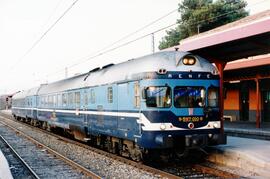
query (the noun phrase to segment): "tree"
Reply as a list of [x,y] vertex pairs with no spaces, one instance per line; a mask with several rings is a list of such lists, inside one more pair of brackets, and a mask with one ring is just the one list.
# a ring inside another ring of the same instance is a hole
[[244,17],[249,14],[245,9],[247,3],[243,0],[215,0],[217,1],[209,0],[183,0],[183,2],[179,4],[178,12],[181,14],[181,18],[177,20],[178,25],[175,29],[171,29],[165,32],[168,34],[160,40],[159,48],[160,50],[166,48],[174,46],[178,44],[180,40],[199,33],[204,32],[209,30],[220,26],[234,21]]

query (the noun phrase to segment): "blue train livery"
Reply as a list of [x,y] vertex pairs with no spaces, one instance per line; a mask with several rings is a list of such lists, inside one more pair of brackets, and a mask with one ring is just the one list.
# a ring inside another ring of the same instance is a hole
[[12,113],[15,118],[29,122],[33,125],[49,130],[59,129],[72,135],[76,139],[93,143],[115,153],[137,160],[141,160],[143,156],[151,151],[160,151],[179,155],[192,148],[200,148],[205,146],[222,144],[226,142],[226,136],[222,133],[219,92],[219,75],[216,67],[203,58],[187,52],[169,51],[171,52],[160,52],[118,64],[110,64],[100,68],[96,68],[86,73],[77,76],[23,91],[13,96]]

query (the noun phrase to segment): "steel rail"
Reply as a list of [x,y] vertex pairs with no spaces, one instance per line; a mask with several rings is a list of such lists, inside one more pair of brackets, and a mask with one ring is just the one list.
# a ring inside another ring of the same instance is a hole
[[[37,131],[42,132],[55,137],[66,142],[77,145],[86,149],[88,149],[99,154],[106,156],[113,159],[127,164],[151,173],[158,175],[164,178],[175,178],[180,179],[178,178],[183,178],[161,170],[151,167],[147,165],[130,160],[105,151],[100,149],[95,148],[80,142],[61,136],[50,132],[40,128],[35,127],[33,129]],[[198,164],[190,166],[197,170],[202,172],[202,173],[214,175],[218,177],[227,178],[241,178],[238,175],[221,170],[209,167],[208,167]],[[2,115],[6,116],[5,119],[30,127],[33,127],[29,124],[15,120],[9,118],[13,116],[1,113]],[[4,118],[2,117],[0,117],[0,118]]]
[[[101,179],[102,177],[98,175],[84,167],[77,163],[64,156],[56,151],[47,146],[43,144],[31,137],[26,134],[20,130],[17,129],[10,125],[5,123],[2,121],[0,121],[0,123],[1,123],[11,129],[18,133],[32,142],[36,144],[36,145],[46,149],[48,152],[54,155],[58,158],[62,160],[68,164],[72,167],[77,169],[81,171],[81,172],[87,176],[88,176],[94,179]],[[6,119],[11,120],[9,119],[4,117]],[[0,118],[3,118],[3,117],[1,117]]]
[[9,117],[4,117],[0,116],[0,118],[1,118],[24,125],[33,129],[39,132],[46,133],[44,134],[50,135],[66,142],[77,145],[84,148],[92,151],[99,154],[110,158],[134,167],[161,177],[163,178],[178,179],[182,179],[182,177],[177,176],[167,172],[151,167],[138,162],[133,161],[129,159],[121,157],[111,153],[105,151],[100,149],[95,148],[77,141],[73,140],[67,138],[47,131],[40,128],[34,127],[26,123],[10,119],[11,116],[5,114],[4,115]]
[[32,169],[23,159],[17,152],[8,142],[1,134],[0,136],[0,140],[2,140],[7,146],[15,156],[25,167],[30,173],[34,178],[39,179],[40,179],[39,177],[33,169],[32,171]]

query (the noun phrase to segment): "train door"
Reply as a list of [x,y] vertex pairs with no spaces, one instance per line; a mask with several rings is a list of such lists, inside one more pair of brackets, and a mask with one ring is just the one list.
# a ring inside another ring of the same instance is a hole
[[118,105],[117,103],[118,115],[118,129],[120,129],[122,131],[126,131],[126,125],[128,121],[126,117],[122,115],[121,114],[128,109],[129,97],[129,91],[128,87],[129,83],[121,83],[123,84],[118,84],[118,90],[117,97]]
[[243,82],[241,85],[239,93],[240,93],[240,120],[243,121],[248,121],[249,119],[249,87],[247,82]]
[[[87,111],[88,111],[89,107],[88,108],[89,104],[89,93],[87,89],[86,89],[83,91],[82,100],[83,98],[82,103],[83,104],[82,109],[84,112]],[[83,113],[83,120],[84,126],[88,129],[88,133],[89,132],[91,125],[90,127],[88,119],[88,115],[87,113]]]
[[140,101],[139,90],[139,82],[133,82],[129,83],[126,83],[118,84],[118,130],[125,133],[126,136],[127,134],[134,135],[139,135],[140,128],[139,127],[137,122],[138,118],[138,114],[140,113]]
[[262,94],[263,109],[263,113],[262,120],[265,122],[270,122],[270,91],[264,91]]

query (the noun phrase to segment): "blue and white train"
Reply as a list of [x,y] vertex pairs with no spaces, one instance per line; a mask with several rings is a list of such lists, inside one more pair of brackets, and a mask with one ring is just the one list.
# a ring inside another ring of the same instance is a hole
[[212,145],[222,144],[226,142],[226,138],[222,132],[221,123],[221,115],[219,105],[219,75],[216,67],[201,57],[186,52],[173,51],[169,52],[161,52],[114,65],[110,64],[103,67],[94,69],[84,74],[27,90],[13,96],[12,113],[15,118],[28,121],[32,124],[49,130],[57,128],[69,133],[79,140],[88,141],[105,148],[112,152],[138,160],[142,158],[143,154],[156,150],[180,153],[187,149]]

